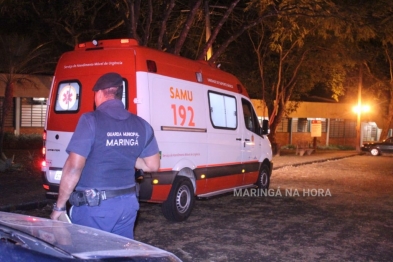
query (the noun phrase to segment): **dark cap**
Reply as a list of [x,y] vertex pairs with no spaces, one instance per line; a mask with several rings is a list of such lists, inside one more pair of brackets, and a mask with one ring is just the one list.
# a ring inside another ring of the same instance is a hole
[[122,76],[117,73],[110,72],[112,73],[107,73],[101,76],[97,81],[94,86],[92,90],[95,91],[97,91],[105,89],[112,87],[118,87],[122,86],[123,82]]

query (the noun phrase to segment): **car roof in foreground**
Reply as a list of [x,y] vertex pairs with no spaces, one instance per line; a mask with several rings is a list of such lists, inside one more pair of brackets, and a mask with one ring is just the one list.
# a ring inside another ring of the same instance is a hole
[[[35,247],[39,246],[43,246],[42,251],[54,246],[63,253],[82,259],[91,259],[124,258],[143,257],[157,259],[153,261],[182,261],[174,255],[174,254],[147,244],[100,230],[92,228],[54,220],[0,211],[0,224],[1,238],[4,238],[4,232],[10,232],[12,236],[18,235],[18,239],[23,239],[23,243],[27,245],[31,244]],[[51,255],[56,254],[53,251]],[[158,259],[163,257],[163,260]]]

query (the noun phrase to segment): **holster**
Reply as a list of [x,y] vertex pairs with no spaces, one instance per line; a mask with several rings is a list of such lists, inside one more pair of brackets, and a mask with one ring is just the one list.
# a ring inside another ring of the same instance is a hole
[[136,196],[139,197],[140,183],[143,181],[144,177],[144,171],[141,169],[136,169],[135,172],[136,191]]
[[87,189],[89,190],[79,191],[72,192],[69,199],[70,204],[78,207],[79,206],[85,205],[92,206],[97,206],[99,205],[101,200],[100,193],[101,192],[96,189]]
[[84,191],[85,196],[88,206],[96,206],[100,205],[101,199],[100,195],[100,191],[96,189],[89,189]]
[[144,176],[144,171],[141,169],[136,169],[135,172],[135,180],[138,181],[138,180],[142,180]]
[[79,207],[80,206],[87,204],[87,201],[85,195],[83,191],[73,191],[70,196],[69,201],[71,205]]

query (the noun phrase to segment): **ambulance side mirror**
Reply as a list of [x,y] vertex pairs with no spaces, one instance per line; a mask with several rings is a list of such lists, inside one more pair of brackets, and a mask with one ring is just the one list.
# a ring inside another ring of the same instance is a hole
[[262,120],[262,122],[261,135],[265,135],[269,134],[269,124],[268,120]]

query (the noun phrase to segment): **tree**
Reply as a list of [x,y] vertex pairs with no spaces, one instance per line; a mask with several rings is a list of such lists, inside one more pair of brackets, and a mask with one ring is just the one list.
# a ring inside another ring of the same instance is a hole
[[[244,77],[252,96],[263,99],[268,107],[268,113],[271,126],[270,140],[275,143],[275,128],[288,108],[288,101],[300,101],[303,97],[320,86],[323,90],[327,90],[337,102],[343,95],[357,92],[359,67],[365,66],[369,69],[365,75],[364,82],[367,87],[373,87],[373,93],[382,95],[390,99],[390,81],[393,70],[384,70],[384,68],[391,68],[389,52],[393,53],[391,49],[391,22],[392,4],[386,5],[385,1],[369,2],[360,4],[356,1],[288,1],[279,1],[274,7],[279,15],[263,20],[259,27],[254,27],[249,30],[249,36],[255,56],[256,64],[248,62],[243,64],[253,76],[251,80]],[[250,47],[242,47],[241,50],[250,50]],[[245,44],[237,42],[238,47]],[[296,110],[296,106],[288,110]],[[378,82],[376,76],[380,76]],[[382,32],[384,37],[379,36]]]
[[[274,8],[280,15],[266,19],[258,26],[254,27],[248,31],[251,48],[242,48],[246,50],[254,50],[255,63],[251,63],[250,71],[254,71],[252,81],[246,80],[252,87],[254,95],[265,101],[268,111],[270,130],[270,139],[273,144],[276,142],[275,133],[277,127],[283,117],[296,109],[298,104],[293,102],[289,107],[289,101],[298,101],[317,86],[322,86],[331,91],[331,95],[336,99],[343,94],[343,84],[345,73],[342,64],[340,47],[334,40],[332,36],[325,33],[330,29],[326,24],[328,19],[335,19],[334,8],[329,1],[302,1],[303,5],[299,7],[294,1],[283,1]],[[320,7],[324,5],[330,7],[328,13],[325,8]],[[320,63],[324,60],[328,63]],[[325,32],[321,28],[325,28]]]
[[370,92],[377,103],[383,106],[382,114],[385,120],[382,127],[382,132],[380,137],[383,139],[387,138],[389,130],[393,129],[393,30],[392,32],[393,21],[392,17],[393,11],[393,3],[389,1],[378,1],[374,4],[369,3],[364,7],[369,11],[363,13],[364,21],[372,29],[375,34],[371,37],[360,42],[359,46],[359,50],[366,55],[362,65],[366,68],[365,73],[369,80],[366,84],[366,88],[370,90]]
[[67,1],[45,0],[31,2],[33,13],[38,20],[45,22],[42,26],[48,29],[52,38],[54,37],[58,42],[66,45],[70,48],[74,48],[75,45],[84,41],[89,41],[109,35],[120,28],[124,25],[124,21],[120,19],[116,7],[112,5],[112,1],[98,0],[86,0],[82,1],[76,0]]
[[2,155],[3,149],[3,143],[5,131],[4,128],[5,120],[13,104],[13,96],[15,84],[24,85],[28,83],[35,85],[27,76],[33,74],[38,74],[47,73],[52,61],[48,61],[46,56],[47,50],[44,43],[31,48],[32,40],[26,37],[16,35],[0,36],[0,57],[2,57],[2,61],[0,64],[0,72],[5,72],[0,76],[0,80],[5,86],[5,93],[2,105],[2,110],[0,126],[0,155]]
[[[393,2],[381,0],[375,1],[357,1],[347,0],[337,2],[341,9],[345,9],[345,15],[342,15],[342,20],[346,26],[345,36],[340,38],[340,42],[347,44],[346,55],[347,59],[352,61],[352,65],[346,69],[347,76],[344,83],[347,87],[346,93],[356,97],[359,84],[362,86],[362,100],[370,101],[380,105],[382,109],[379,113],[383,115],[385,120],[383,124],[381,138],[383,139],[387,137],[388,133],[393,127],[393,34],[392,28],[393,24],[392,13],[393,15]],[[359,71],[362,72],[362,83],[359,83]],[[346,95],[347,100],[350,95]]]
[[[229,45],[251,28],[262,22],[266,18],[278,15],[278,11],[269,7],[275,2],[271,0],[262,1],[248,0],[250,1],[238,0],[226,1],[220,0],[212,1],[204,0],[178,1],[172,0],[160,1],[153,7],[150,1],[135,1],[123,0],[122,6],[128,8],[124,20],[127,28],[133,37],[139,40],[140,44],[147,45],[175,54],[197,59],[200,60],[205,59],[207,52],[213,45],[217,47],[209,61],[213,63],[217,62]],[[209,38],[205,43],[204,39],[206,20],[206,11],[209,15],[211,20],[211,34]],[[150,39],[146,42],[142,39]],[[187,47],[191,44],[191,48]],[[256,7],[259,7],[258,12]]]

